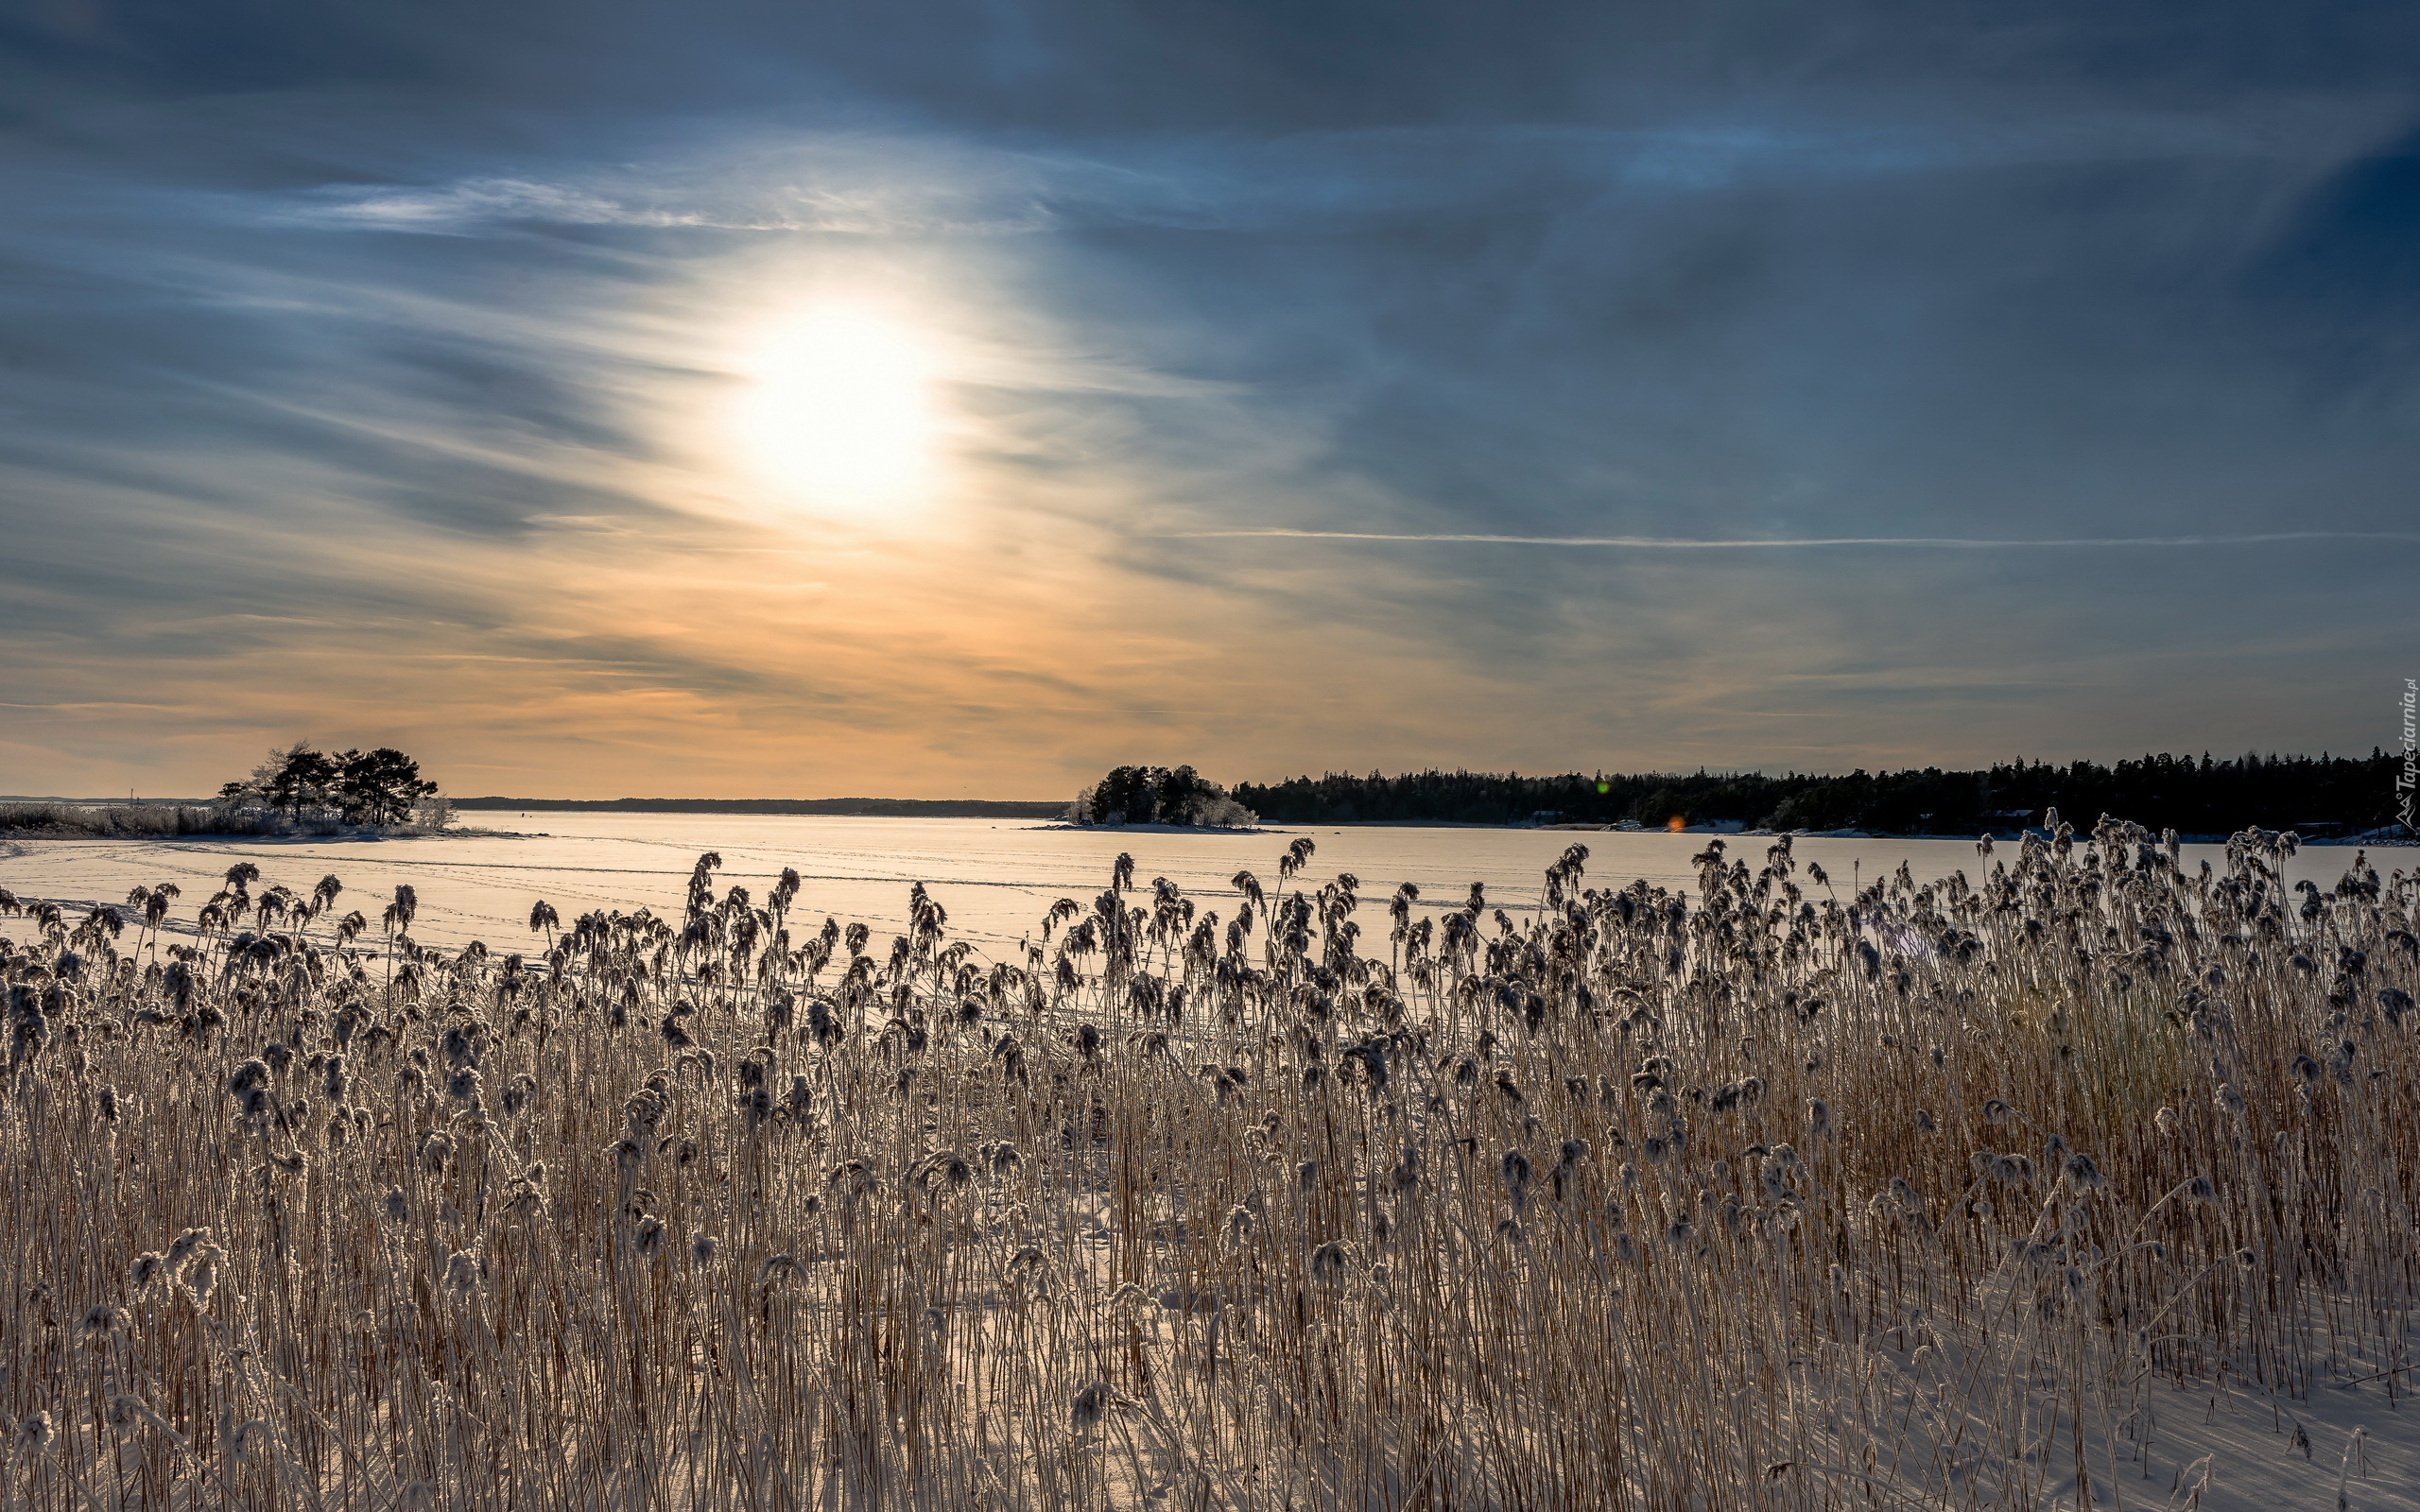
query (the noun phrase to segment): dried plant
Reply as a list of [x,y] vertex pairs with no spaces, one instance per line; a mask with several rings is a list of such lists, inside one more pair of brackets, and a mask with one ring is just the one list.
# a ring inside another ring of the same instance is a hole
[[1306,840],[1279,858],[1275,892],[1238,873],[1234,919],[1160,879],[1143,907],[1127,860],[1093,905],[1064,901],[1025,954],[987,961],[919,888],[908,933],[883,948],[862,925],[790,933],[794,874],[760,906],[701,858],[683,915],[530,912],[543,952],[436,951],[410,938],[418,898],[400,888],[378,929],[333,918],[337,880],[299,895],[233,872],[188,945],[164,937],[174,889],[139,889],[122,917],[6,896],[19,938],[1,949],[10,1062],[0,1115],[15,1280],[0,1300],[0,1502],[35,1507],[1761,1508],[2096,1505],[2156,1463],[2180,1498],[2213,1489],[2211,1466],[2160,1461],[2154,1387],[2243,1390],[2282,1404],[2345,1380],[2408,1386],[2420,1159],[2413,879],[2356,863],[2332,891],[2284,885],[2290,838],[2249,831],[2197,874],[2144,831],[2111,822],[2015,846],[1982,876],[1805,895],[1787,844],[1755,869],[1708,846],[1693,891],[1589,886],[1575,845],[1525,917],[1393,893],[1383,955],[1361,949],[1355,878],[1313,885]]

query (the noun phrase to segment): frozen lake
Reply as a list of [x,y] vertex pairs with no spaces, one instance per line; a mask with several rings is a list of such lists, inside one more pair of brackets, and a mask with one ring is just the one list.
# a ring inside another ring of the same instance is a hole
[[[1138,885],[1166,875],[1204,907],[1231,911],[1235,871],[1250,868],[1273,888],[1278,856],[1296,834],[1317,843],[1308,876],[1357,875],[1365,902],[1380,906],[1400,882],[1418,884],[1426,908],[1459,907],[1472,881],[1485,882],[1491,903],[1516,910],[1536,902],[1544,869],[1575,842],[1590,847],[1586,885],[1621,885],[1637,879],[1678,889],[1695,881],[1689,861],[1710,835],[1426,827],[1305,827],[1255,833],[1079,831],[1017,820],[481,812],[475,825],[524,833],[384,840],[0,841],[0,888],[72,905],[121,901],[131,886],[174,882],[182,889],[174,917],[189,920],[233,864],[250,859],[272,882],[304,892],[329,872],[346,885],[340,909],[359,908],[373,920],[398,883],[414,885],[421,902],[416,938],[453,947],[477,938],[500,951],[525,948],[531,902],[547,900],[566,922],[586,910],[647,907],[677,919],[692,865],[702,850],[722,855],[717,889],[745,885],[760,902],[785,866],[804,878],[793,920],[863,920],[878,932],[904,927],[908,885],[922,881],[949,912],[952,930],[994,954],[1035,928],[1046,906],[1062,896],[1086,902],[1108,885],[1114,857],[1132,853]],[[1907,863],[1920,879],[1985,868],[1970,840],[1798,839],[1799,858],[1822,863],[1840,890]],[[2353,859],[2351,849],[2313,846],[2290,862],[2289,876],[2331,885]],[[1726,836],[1731,855],[1759,865],[1770,838]],[[2186,864],[2223,864],[2221,847],[2187,846]],[[2414,853],[2396,849],[2375,857],[2383,872]]]

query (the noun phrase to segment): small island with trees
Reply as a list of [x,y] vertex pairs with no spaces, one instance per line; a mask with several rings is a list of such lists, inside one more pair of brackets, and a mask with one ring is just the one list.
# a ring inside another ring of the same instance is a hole
[[305,740],[270,751],[247,778],[227,782],[208,802],[161,801],[97,804],[43,800],[0,804],[0,832],[36,837],[173,837],[188,835],[406,837],[449,833],[452,811],[436,782],[423,777],[417,761],[392,747],[323,752]]
[[431,827],[441,827],[446,820],[438,782],[421,778],[418,763],[392,747],[325,754],[304,740],[274,751],[246,779],[224,783],[216,797],[218,806],[233,809],[261,808],[285,815],[291,822],[332,821],[349,827],[404,825],[420,818],[435,820]]
[[1145,825],[1211,829],[1249,829],[1256,824],[1258,816],[1188,765],[1171,768],[1120,765],[1102,779],[1080,792],[1065,813],[1069,824],[1120,827]]

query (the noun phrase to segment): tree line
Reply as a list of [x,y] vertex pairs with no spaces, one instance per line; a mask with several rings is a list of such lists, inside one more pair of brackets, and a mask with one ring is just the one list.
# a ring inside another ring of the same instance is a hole
[[2063,765],[2023,759],[1977,770],[1915,769],[1840,775],[1729,773],[1567,773],[1549,777],[1432,770],[1391,776],[1305,775],[1272,784],[1237,783],[1233,799],[1272,824],[1412,820],[1508,824],[1530,821],[1668,825],[1732,822],[1780,830],[1854,829],[1879,833],[2004,833],[2040,821],[2050,807],[2081,824],[2106,814],[2152,828],[2215,835],[2256,825],[2313,834],[2371,830],[2394,823],[2400,756],[2377,750],[2363,757],[2248,755],[2223,759],[2159,754],[2105,765],[2083,760]]

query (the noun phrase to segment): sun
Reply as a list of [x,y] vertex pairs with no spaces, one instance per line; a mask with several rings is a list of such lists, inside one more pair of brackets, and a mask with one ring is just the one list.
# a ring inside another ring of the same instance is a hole
[[806,506],[855,513],[887,512],[917,503],[929,486],[937,448],[932,344],[921,332],[876,308],[844,303],[814,305],[766,326],[746,367],[751,381],[737,410],[742,441],[762,477]]

